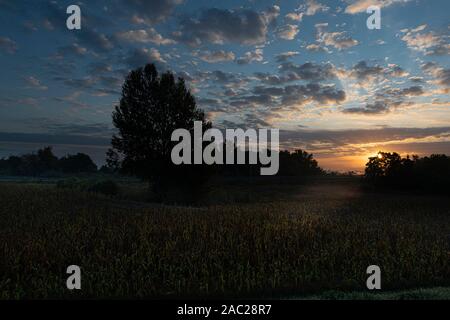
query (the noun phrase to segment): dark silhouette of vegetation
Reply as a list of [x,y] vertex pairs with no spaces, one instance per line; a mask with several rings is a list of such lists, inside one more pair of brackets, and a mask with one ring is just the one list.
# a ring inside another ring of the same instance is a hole
[[122,96],[112,115],[114,125],[118,130],[118,134],[112,137],[112,148],[108,153],[108,166],[120,168],[122,172],[136,176],[148,181],[153,185],[154,191],[162,196],[169,187],[187,185],[189,190],[194,190],[194,186],[199,183],[208,171],[204,166],[183,165],[179,166],[174,165],[171,160],[171,151],[176,142],[171,141],[172,132],[176,129],[183,128],[193,132],[194,121],[202,121],[204,131],[212,125],[206,121],[203,111],[197,108],[195,99],[186,86],[182,78],[176,79],[170,71],[159,75],[153,64],[148,64],[143,68],[139,68],[129,73],[122,88]]
[[314,159],[313,155],[301,149],[298,149],[292,152],[288,151],[280,151],[280,167],[278,175],[283,176],[310,176],[322,174],[324,173],[322,169],[318,166],[318,162]]
[[97,171],[97,167],[90,157],[88,155],[81,153],[74,155],[68,155],[60,159],[59,159],[54,155],[51,147],[45,147],[45,148],[38,150],[37,153],[26,154],[19,156],[11,156],[5,159],[0,159],[0,173],[4,175],[23,176],[44,176],[59,173],[73,174],[80,173],[92,173]]
[[[293,151],[284,150],[279,152],[279,170],[276,176],[282,176],[299,177],[319,175],[325,172],[318,166],[318,162],[314,159],[313,155],[300,149]],[[215,173],[222,176],[242,177],[249,176],[260,176],[260,170],[262,166],[261,164],[237,164],[237,153],[235,150],[235,160],[234,164],[220,165],[216,165],[214,169]],[[246,159],[250,159],[249,151],[246,151]]]
[[59,165],[61,169],[64,173],[93,173],[97,171],[97,166],[88,155],[82,153],[78,153],[75,155],[68,155],[64,157],[59,160]]
[[380,188],[397,188],[421,191],[428,191],[436,193],[450,193],[450,157],[445,155],[435,154],[428,157],[421,158],[417,155],[402,157],[397,153],[379,152],[376,157],[371,157],[366,165],[365,173],[364,177],[366,181],[375,187]]

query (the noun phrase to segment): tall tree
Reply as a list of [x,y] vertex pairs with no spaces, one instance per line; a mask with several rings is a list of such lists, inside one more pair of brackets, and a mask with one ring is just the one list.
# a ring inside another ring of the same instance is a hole
[[118,133],[112,137],[112,148],[118,155],[114,161],[119,160],[121,169],[125,172],[140,177],[153,183],[156,188],[161,188],[163,184],[175,176],[180,174],[180,168],[173,165],[170,157],[172,148],[175,143],[171,141],[172,132],[176,129],[182,128],[193,131],[195,121],[202,121],[204,130],[210,127],[210,123],[205,120],[204,112],[198,109],[194,97],[186,86],[182,78],[176,79],[170,71],[159,75],[153,64],[148,64],[143,68],[139,68],[129,73],[122,88],[122,96],[119,105],[115,107],[112,117],[114,126],[118,129]]

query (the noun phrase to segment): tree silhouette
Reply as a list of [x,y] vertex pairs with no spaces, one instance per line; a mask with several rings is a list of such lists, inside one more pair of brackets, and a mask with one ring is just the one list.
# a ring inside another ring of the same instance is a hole
[[374,186],[383,188],[390,187],[414,190],[423,191],[430,191],[436,193],[450,193],[450,157],[443,155],[433,155],[421,158],[417,155],[402,157],[397,153],[379,152],[376,157],[371,157],[366,165],[365,174],[365,180]]
[[47,147],[38,150],[37,153],[31,153],[18,156],[10,156],[9,158],[0,160],[0,174],[4,174],[22,176],[45,176],[52,175],[55,173],[93,173],[97,171],[97,167],[90,157],[88,155],[81,153],[74,155],[68,155],[60,159],[59,159],[53,154],[52,147]]
[[[161,191],[164,184],[173,178],[186,179],[187,177],[180,177],[183,169],[191,172],[191,168],[182,168],[173,166],[170,155],[175,142],[170,141],[172,133],[175,129],[182,128],[193,131],[194,121],[202,121],[204,130],[210,127],[210,123],[205,120],[204,112],[198,109],[194,97],[187,88],[182,78],[175,79],[174,75],[168,71],[160,76],[153,64],[148,64],[143,68],[139,68],[129,73],[122,88],[122,96],[120,102],[112,114],[114,126],[118,129],[118,134],[112,137],[112,149],[109,156],[112,163],[118,163],[122,171],[142,178],[152,183],[156,191]],[[116,152],[118,156],[111,156]]]
[[97,166],[88,155],[82,153],[78,153],[75,155],[68,155],[64,157],[59,160],[59,166],[61,170],[65,173],[93,173],[97,171]]
[[284,176],[306,176],[315,175],[323,173],[323,170],[318,166],[318,162],[314,159],[313,155],[301,149],[298,149],[292,152],[288,151],[280,151],[280,169],[277,175]]

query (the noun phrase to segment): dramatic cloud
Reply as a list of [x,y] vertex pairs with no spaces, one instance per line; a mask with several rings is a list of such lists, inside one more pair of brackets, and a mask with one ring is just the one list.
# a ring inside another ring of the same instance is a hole
[[236,43],[250,45],[260,44],[265,43],[269,26],[271,25],[279,14],[280,10],[279,6],[275,6],[263,12],[256,12],[248,9],[230,10],[219,9],[215,8],[202,11],[198,19],[192,18],[184,18],[180,23],[182,28],[173,35],[181,41],[193,46],[200,45],[206,42],[217,44],[230,43]]

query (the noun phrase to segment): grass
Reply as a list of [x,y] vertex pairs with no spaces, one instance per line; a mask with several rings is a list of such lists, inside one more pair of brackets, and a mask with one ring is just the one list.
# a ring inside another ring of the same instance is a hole
[[450,287],[436,287],[434,288],[421,288],[412,290],[408,290],[389,292],[375,293],[377,292],[350,292],[330,291],[317,295],[304,297],[300,297],[297,299],[306,300],[450,300]]
[[[0,188],[0,299],[86,298],[262,297],[286,298],[299,296],[332,297],[365,297],[366,267],[373,264],[381,266],[383,291],[450,286],[450,203],[447,198],[400,195],[380,195],[359,193],[349,187],[345,193],[339,184],[312,186],[309,191],[290,186],[291,193],[279,192],[285,197],[272,197],[270,201],[259,201],[255,195],[253,201],[196,207],[158,206],[147,203],[134,203],[72,190],[59,190],[52,185],[1,183]],[[73,263],[82,268],[82,291],[70,291],[65,288],[66,268]],[[444,288],[439,298],[449,298],[449,291]],[[375,296],[388,299],[394,297],[389,292]],[[349,296],[344,292],[360,292]]]

